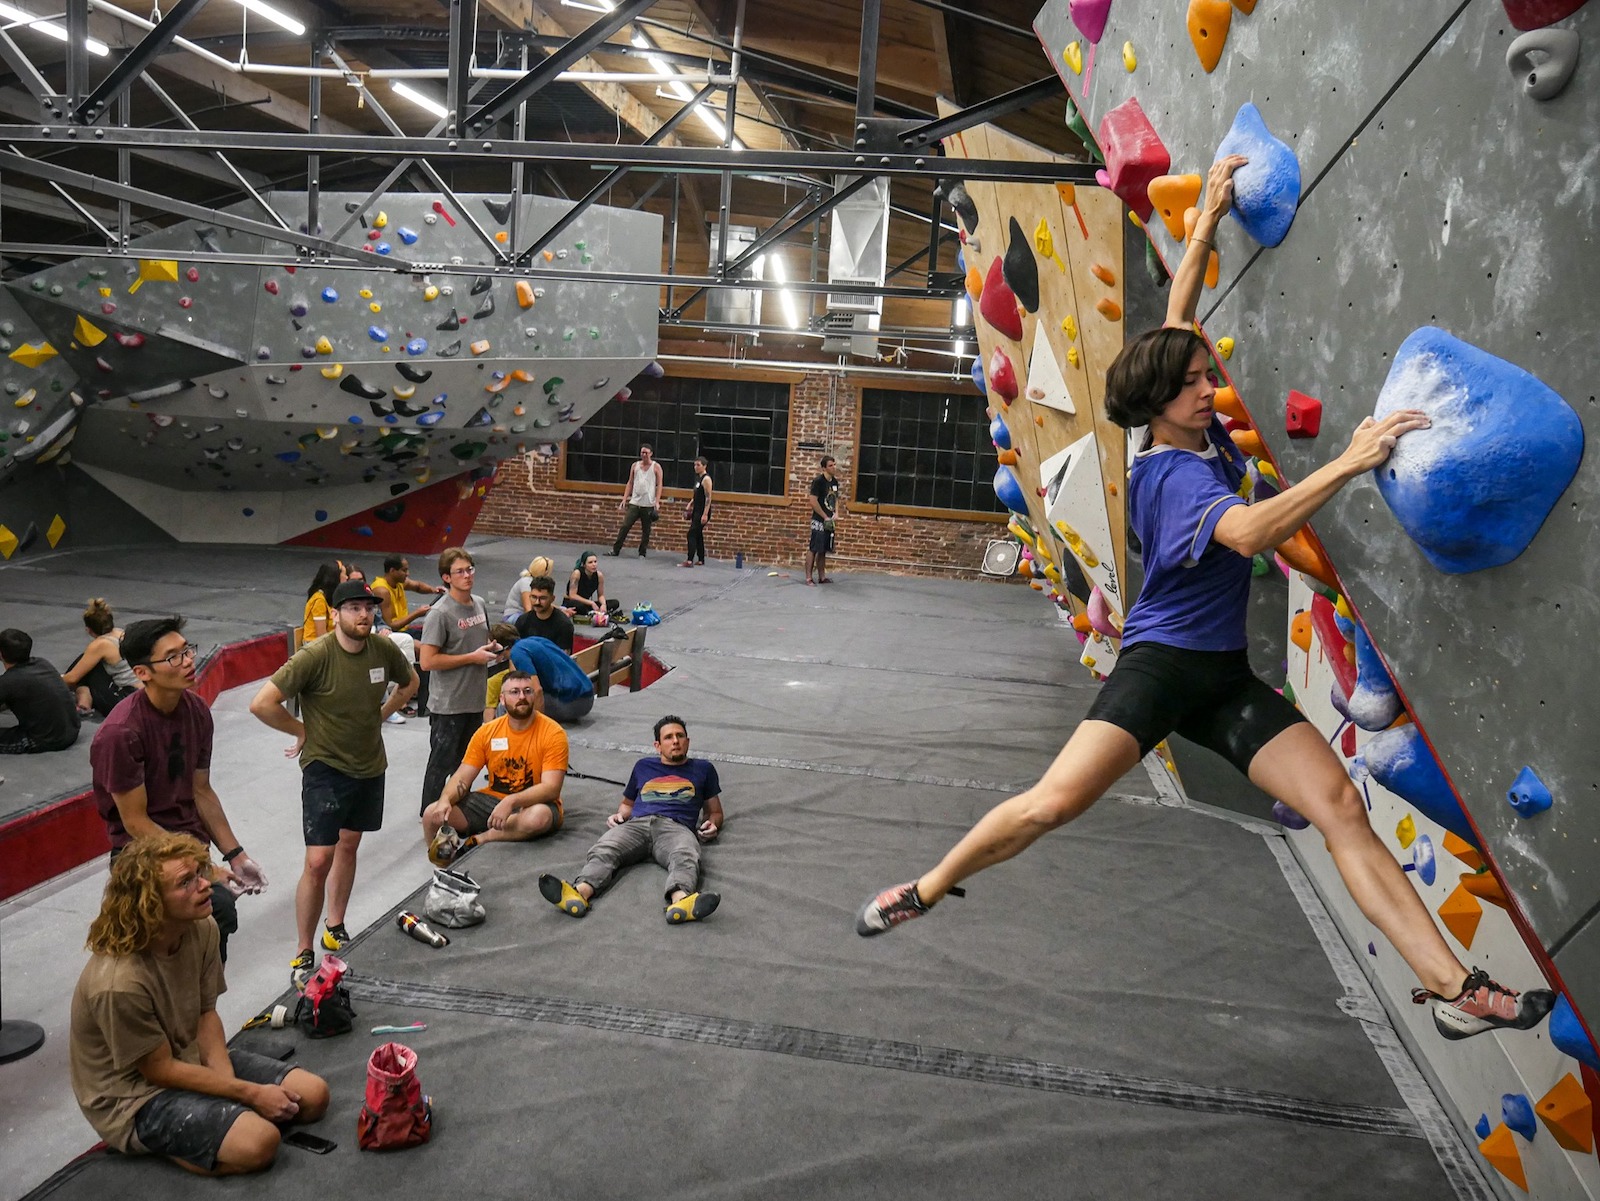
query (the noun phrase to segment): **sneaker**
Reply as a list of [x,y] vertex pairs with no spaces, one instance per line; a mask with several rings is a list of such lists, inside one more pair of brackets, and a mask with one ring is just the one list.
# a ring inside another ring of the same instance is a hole
[[428,854],[429,862],[438,867],[446,867],[461,853],[463,840],[457,831],[447,823],[440,827],[429,847]]
[[406,724],[406,718],[399,711],[391,714],[385,719],[385,723],[391,725],[401,725]]
[[291,962],[291,987],[297,991],[303,991],[309,979],[316,967],[315,957],[312,949],[308,947],[300,950]]
[[707,918],[716,910],[720,902],[719,894],[708,892],[694,892],[667,906],[665,910],[665,917],[669,924],[680,924]]
[[691,561],[684,561],[678,565],[682,568],[691,568],[696,565]]
[[542,873],[538,879],[538,888],[544,898],[570,916],[580,918],[586,914],[589,908],[589,904],[573,885],[563,879],[547,873]]
[[924,903],[916,891],[914,880],[885,890],[870,899],[859,912],[856,923],[857,933],[862,936],[873,936],[886,932],[894,926],[927,913],[930,907]]
[[344,923],[330,924],[325,923],[325,928],[320,939],[322,947],[327,951],[337,954],[342,953],[352,940],[346,928]]
[[1555,994],[1549,989],[1531,990],[1520,994],[1495,982],[1481,969],[1474,969],[1466,978],[1461,992],[1453,998],[1447,998],[1423,988],[1413,989],[1413,1003],[1430,1005],[1436,1028],[1443,1037],[1452,1040],[1464,1039],[1491,1029],[1530,1029],[1540,1023],[1555,1005]]

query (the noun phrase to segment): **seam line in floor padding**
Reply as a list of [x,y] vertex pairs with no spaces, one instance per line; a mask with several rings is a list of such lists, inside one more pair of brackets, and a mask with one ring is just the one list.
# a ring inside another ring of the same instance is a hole
[[1312,1126],[1409,1139],[1423,1138],[1414,1114],[1403,1109],[1322,1102],[1280,1094],[1078,1068],[1036,1060],[705,1015],[583,1002],[565,998],[522,996],[453,986],[397,981],[351,973],[345,980],[354,999],[570,1026],[771,1053],[1106,1100],[1165,1107],[1193,1112],[1265,1118]]

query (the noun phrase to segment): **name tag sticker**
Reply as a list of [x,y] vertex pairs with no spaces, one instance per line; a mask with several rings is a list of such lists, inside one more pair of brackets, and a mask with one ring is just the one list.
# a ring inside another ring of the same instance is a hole
[[490,741],[490,749],[493,751],[499,751],[503,752],[508,750],[508,738],[492,738]]
[[369,668],[369,681],[374,684],[383,683],[385,678],[385,672],[383,668],[379,667]]

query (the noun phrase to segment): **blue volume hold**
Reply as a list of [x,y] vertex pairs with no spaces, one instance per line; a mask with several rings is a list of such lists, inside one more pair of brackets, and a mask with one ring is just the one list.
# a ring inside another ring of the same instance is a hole
[[1374,470],[1378,490],[1399,522],[1434,567],[1445,573],[1460,574],[1508,564],[1525,550],[1575,475],[1583,454],[1584,432],[1578,416],[1561,396],[1533,375],[1438,328],[1425,326],[1412,333],[1400,346],[1374,410],[1376,419],[1402,408],[1418,409],[1430,416],[1432,426],[1402,436],[1388,462]]
[[1419,810],[1431,820],[1475,847],[1479,846],[1478,839],[1438,762],[1413,723],[1377,734],[1365,744],[1361,757],[1376,782]]
[[1427,835],[1420,835],[1413,845],[1413,867],[1419,879],[1427,886],[1432,886],[1435,881],[1437,872],[1437,863],[1435,849],[1431,837]]
[[998,449],[1007,450],[1012,448],[1011,434],[1003,419],[1000,415],[996,415],[991,421],[989,428],[991,440]]
[[987,393],[984,370],[981,357],[974,359],[971,371],[971,378],[976,388],[981,395]]
[[1229,131],[1217,148],[1216,159],[1239,153],[1250,160],[1235,173],[1232,213],[1249,237],[1264,247],[1276,247],[1284,240],[1294,219],[1301,196],[1301,176],[1299,163],[1292,149],[1271,133],[1255,104],[1246,103],[1239,110]]
[[1351,718],[1361,728],[1368,731],[1381,731],[1391,725],[1403,712],[1403,707],[1392,679],[1363,626],[1356,624],[1354,629],[1357,673],[1357,683],[1349,698],[1348,705]]
[[1009,510],[1021,514],[1027,514],[1027,505],[1023,489],[1018,479],[1009,467],[1002,465],[997,470],[994,477],[994,488],[997,496]]
[[1507,801],[1520,816],[1528,818],[1551,808],[1553,801],[1552,794],[1530,767],[1525,766],[1518,774],[1507,794]]
[[1547,1028],[1551,1042],[1558,1050],[1595,1070],[1600,1072],[1600,1053],[1587,1035],[1570,1002],[1564,994],[1558,994],[1555,1006],[1549,1016]]
[[1481,1114],[1474,1128],[1480,1140],[1487,1138],[1491,1132],[1491,1126],[1487,1114]]
[[1532,1104],[1524,1094],[1504,1094],[1502,1098],[1502,1119],[1507,1127],[1519,1134],[1526,1140],[1532,1141],[1538,1131]]

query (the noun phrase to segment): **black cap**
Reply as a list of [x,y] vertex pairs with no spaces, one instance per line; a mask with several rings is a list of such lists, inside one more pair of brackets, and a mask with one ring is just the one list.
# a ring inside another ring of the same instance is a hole
[[353,601],[367,601],[377,604],[379,599],[368,588],[367,584],[360,580],[349,580],[338,585],[331,598],[331,607],[337,609],[346,603]]

